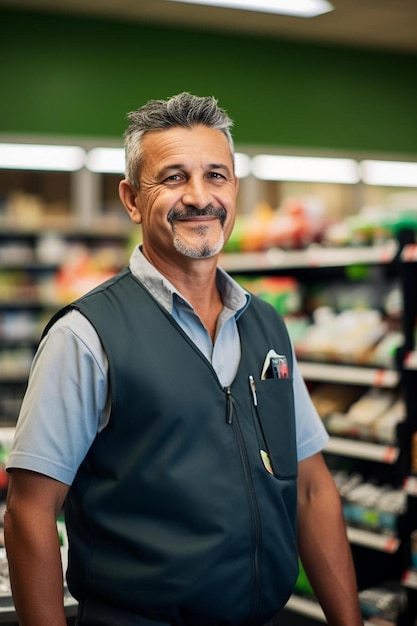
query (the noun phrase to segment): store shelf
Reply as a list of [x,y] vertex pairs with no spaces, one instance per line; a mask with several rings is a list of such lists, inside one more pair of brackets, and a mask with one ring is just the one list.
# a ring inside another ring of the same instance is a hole
[[394,464],[398,459],[400,451],[398,447],[381,445],[362,441],[351,440],[337,437],[330,437],[329,441],[324,450],[326,452],[352,458],[357,458],[367,460],[375,461],[387,464]]
[[408,370],[417,370],[417,351],[411,351],[406,354],[404,361],[404,368]]
[[19,336],[15,337],[9,336],[4,336],[0,334],[0,342],[2,347],[6,349],[10,347],[31,347],[36,346],[39,341],[40,331],[35,333],[29,334],[25,336]]
[[404,247],[401,253],[401,260],[406,263],[411,262],[417,262],[417,244],[409,244],[405,246]]
[[67,218],[57,221],[43,221],[43,223],[26,226],[23,223],[18,225],[5,221],[0,222],[0,237],[10,240],[13,239],[37,238],[45,235],[55,235],[72,238],[85,238],[92,239],[111,238],[123,240],[132,233],[132,224],[119,220],[107,220],[102,218],[95,223],[94,226],[84,225],[77,220]]
[[[316,620],[327,624],[326,618],[320,606],[316,601],[305,598],[296,595],[292,595],[284,608],[296,613]],[[373,626],[370,622],[364,620],[364,626]]]
[[355,366],[347,365],[300,361],[299,366],[302,376],[308,380],[315,381],[335,382],[368,386],[388,388],[395,388],[399,382],[399,374],[396,370],[370,367]]
[[19,372],[7,373],[0,373],[0,383],[3,384],[18,384],[18,385],[26,383],[28,379],[29,373],[29,368],[23,369]]
[[405,571],[401,581],[402,585],[410,589],[417,590],[417,570],[411,569],[409,569]]
[[408,495],[413,497],[417,497],[417,476],[410,476],[408,477],[407,477],[404,483],[404,490],[406,491]]
[[0,302],[0,309],[7,308],[29,310],[43,308],[50,309],[57,308],[63,306],[63,302],[53,301],[38,297],[24,298],[26,299],[20,298],[19,299],[13,298],[8,299],[4,297]]
[[53,313],[78,296],[94,287],[125,265],[128,259],[128,243],[132,238],[132,224],[118,219],[110,219],[104,216],[94,222],[82,223],[78,217],[69,215],[51,216],[45,215],[40,219],[24,221],[0,219],[0,286],[0,420],[5,423],[14,423],[18,416],[33,357],[43,329]]
[[[11,621],[15,621],[17,618],[14,606],[12,600],[11,596],[0,596],[0,623],[8,623]],[[64,603],[65,615],[68,617],[76,617],[78,609],[78,604],[75,599],[66,592],[64,596]]]
[[398,246],[395,241],[390,240],[380,246],[328,248],[316,245],[300,251],[289,251],[273,248],[263,252],[243,253],[226,253],[222,255],[220,265],[227,271],[263,270],[293,268],[340,267],[361,264],[367,265],[378,264],[387,264],[393,261],[398,251]]
[[302,615],[315,619],[324,623],[327,622],[323,612],[320,606],[316,601],[307,599],[296,595],[292,595],[285,606],[285,608]]
[[356,528],[348,527],[347,529],[347,533],[350,543],[360,546],[367,547],[382,552],[390,554],[396,553],[400,545],[400,541],[398,538],[384,535]]
[[0,271],[19,271],[23,270],[26,272],[37,273],[41,273],[56,272],[59,267],[59,263],[44,263],[33,261],[25,262],[27,261],[16,261],[7,262],[7,260],[2,260],[0,264]]
[[[314,270],[350,267],[357,265],[392,265],[389,271],[400,272],[393,263],[398,258],[399,248],[392,240],[379,246],[369,247],[351,247],[334,249],[313,245],[302,251],[288,251],[273,249],[264,252],[222,255],[221,264],[230,273],[260,273],[265,272],[298,276],[304,276],[302,270],[306,269],[310,272],[306,276],[315,276]],[[360,364],[338,361],[319,362],[305,359],[300,351],[298,361],[301,374],[310,383],[320,382],[383,389],[396,391],[401,381],[401,372],[393,367]],[[399,446],[381,444],[331,436],[324,452],[333,455],[334,462],[338,463],[338,457],[368,461],[381,464],[379,471],[390,480],[398,471],[401,450]],[[397,558],[406,542],[402,543],[402,536],[393,536],[355,527],[348,527],[347,532],[350,543],[355,546],[369,549],[370,552],[356,551],[359,569],[364,553],[367,559],[383,559],[383,564]],[[327,623],[319,604],[311,600],[293,596],[286,607],[296,613]],[[417,353],[408,357],[406,367],[417,369]],[[408,250],[407,262],[417,260],[417,248]],[[371,275],[382,281],[381,288],[386,274],[375,273]],[[333,276],[334,272],[318,272],[317,277]],[[371,551],[379,552],[382,556],[372,555]]]

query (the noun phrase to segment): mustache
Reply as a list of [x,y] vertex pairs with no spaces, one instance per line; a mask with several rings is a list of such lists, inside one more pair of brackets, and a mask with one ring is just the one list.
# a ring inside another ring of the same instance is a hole
[[226,210],[222,207],[216,207],[210,204],[202,209],[198,209],[193,206],[187,206],[181,209],[173,208],[168,212],[167,219],[170,224],[177,220],[187,219],[198,216],[206,216],[215,217],[219,219],[222,227],[226,219],[227,215]]

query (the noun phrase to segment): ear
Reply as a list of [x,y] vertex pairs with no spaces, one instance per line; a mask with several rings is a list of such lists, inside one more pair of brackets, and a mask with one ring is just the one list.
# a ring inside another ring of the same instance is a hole
[[130,182],[124,179],[119,183],[119,196],[122,202],[132,221],[137,224],[140,224],[142,220],[141,212],[139,206],[139,202],[138,193],[136,189]]
[[240,180],[236,175],[235,177],[235,191],[236,195],[237,195],[239,188],[239,180]]

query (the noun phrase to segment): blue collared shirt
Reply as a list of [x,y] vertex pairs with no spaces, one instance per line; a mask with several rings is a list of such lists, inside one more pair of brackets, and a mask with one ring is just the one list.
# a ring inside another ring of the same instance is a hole
[[[110,414],[110,397],[107,372],[107,358],[95,330],[85,317],[77,311],[72,310],[55,323],[41,343],[32,364],[27,391],[23,400],[17,425],[15,438],[7,467],[26,469],[44,474],[67,484],[71,484],[79,467],[98,431],[106,427]],[[249,303],[250,295],[219,267],[217,274],[217,282],[224,305],[217,324],[214,342],[193,308],[164,276],[159,273],[145,258],[138,247],[134,251],[130,260],[131,271],[172,315],[213,366],[222,385],[226,386],[232,383],[239,364],[241,351],[237,320]],[[302,460],[321,450],[327,441],[327,434],[311,401],[295,360],[293,373],[297,435],[298,460]]]
[[216,281],[223,299],[223,309],[218,319],[214,342],[193,308],[171,283],[155,269],[137,249],[133,254],[130,261],[130,268],[132,272],[144,285],[155,298],[173,317],[211,363],[217,374],[222,385],[227,386],[232,383],[240,361],[240,341],[236,321],[249,304],[250,294],[239,285],[222,269],[218,267]]

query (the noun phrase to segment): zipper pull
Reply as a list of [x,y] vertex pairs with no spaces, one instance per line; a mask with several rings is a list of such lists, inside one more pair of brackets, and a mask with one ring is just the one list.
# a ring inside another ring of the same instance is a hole
[[254,406],[256,407],[258,404],[256,389],[256,388],[253,376],[251,374],[249,377],[249,384],[252,395],[253,401]]
[[231,423],[232,425],[233,417],[233,398],[231,392],[231,388],[226,386],[225,390],[226,394],[226,423],[230,425]]

